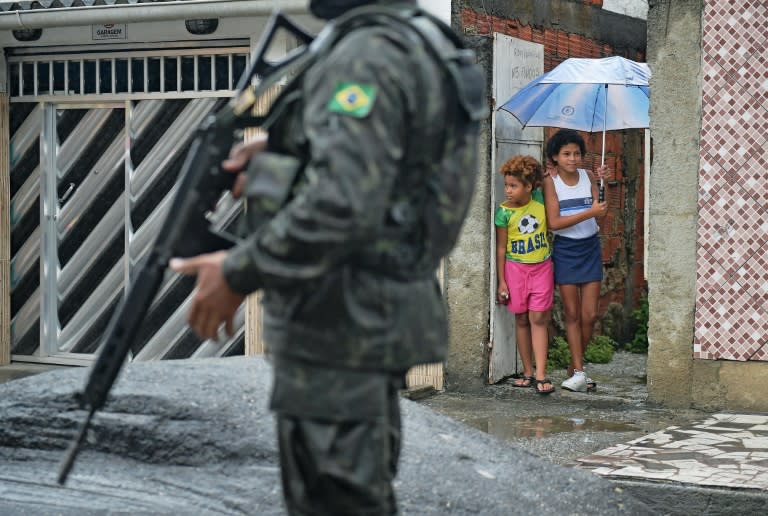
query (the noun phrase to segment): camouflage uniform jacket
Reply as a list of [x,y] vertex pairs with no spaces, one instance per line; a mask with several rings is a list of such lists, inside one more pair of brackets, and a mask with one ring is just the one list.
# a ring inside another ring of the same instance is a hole
[[258,216],[260,198],[253,194],[258,176],[297,176],[285,205],[264,223],[253,222],[248,239],[231,251],[224,265],[225,278],[234,290],[244,293],[264,289],[264,335],[270,352],[292,360],[362,370],[402,371],[415,364],[445,360],[448,342],[446,308],[433,271],[413,271],[423,247],[420,227],[429,210],[418,206],[418,190],[425,187],[425,173],[439,173],[430,158],[431,143],[440,138],[446,110],[440,67],[414,35],[384,27],[369,26],[350,31],[284,89],[272,110],[277,115],[269,130],[268,150],[253,160],[246,189],[251,221]]

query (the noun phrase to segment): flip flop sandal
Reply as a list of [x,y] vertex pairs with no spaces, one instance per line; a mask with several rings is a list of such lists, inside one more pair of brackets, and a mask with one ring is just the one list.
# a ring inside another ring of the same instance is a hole
[[[540,380],[534,379],[534,389],[538,394],[545,395],[553,393],[555,390],[554,384],[552,382],[549,378],[544,378],[546,379]],[[548,384],[552,387],[548,390],[542,390],[538,387]]]
[[[513,387],[524,388],[529,388],[532,386],[535,379],[533,376],[527,376],[523,375],[513,381],[512,384]],[[523,383],[517,383],[521,381]]]

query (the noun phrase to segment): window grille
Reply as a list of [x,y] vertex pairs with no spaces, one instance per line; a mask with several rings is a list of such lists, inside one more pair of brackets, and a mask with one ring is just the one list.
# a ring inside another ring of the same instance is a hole
[[29,102],[73,100],[86,101],[135,100],[164,98],[223,97],[232,95],[238,80],[249,64],[250,56],[248,47],[221,48],[157,50],[141,52],[76,53],[38,56],[26,55],[9,56],[8,61],[11,102]]

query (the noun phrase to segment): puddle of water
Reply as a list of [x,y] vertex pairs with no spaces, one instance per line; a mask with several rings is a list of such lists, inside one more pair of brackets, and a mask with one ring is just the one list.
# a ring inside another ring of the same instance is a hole
[[504,439],[525,438],[541,438],[558,433],[584,431],[601,432],[628,432],[641,430],[637,426],[627,423],[594,420],[572,417],[562,417],[558,416],[538,417],[494,416],[492,417],[464,419],[465,423],[480,430]]

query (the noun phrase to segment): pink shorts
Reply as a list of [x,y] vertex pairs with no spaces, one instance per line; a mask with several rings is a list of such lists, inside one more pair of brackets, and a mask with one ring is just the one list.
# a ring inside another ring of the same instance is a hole
[[554,297],[554,284],[553,269],[551,259],[547,259],[543,262],[532,264],[526,264],[505,260],[505,279],[509,292],[510,297],[507,307],[510,312],[518,314],[530,311],[544,312],[552,308]]

